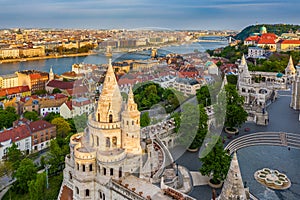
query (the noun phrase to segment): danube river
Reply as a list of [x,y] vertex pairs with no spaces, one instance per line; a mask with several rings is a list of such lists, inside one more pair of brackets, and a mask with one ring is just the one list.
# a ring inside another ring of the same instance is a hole
[[[54,58],[41,60],[27,61],[23,62],[5,63],[0,64],[0,75],[13,73],[17,71],[26,70],[32,69],[37,70],[49,72],[51,65],[55,74],[61,74],[67,71],[70,71],[72,64],[77,63],[83,63],[81,62],[92,64],[103,64],[107,62],[105,56],[102,54],[96,54],[98,55],[93,55],[78,57],[72,57]],[[186,44],[178,46],[171,46],[160,48],[161,49],[172,52],[181,54],[194,52],[194,50],[198,50],[199,52],[203,52],[207,49],[215,49],[215,48],[227,46],[227,41],[221,41],[219,42],[197,42],[189,44]],[[118,53],[113,55],[113,59],[117,58],[123,54]]]

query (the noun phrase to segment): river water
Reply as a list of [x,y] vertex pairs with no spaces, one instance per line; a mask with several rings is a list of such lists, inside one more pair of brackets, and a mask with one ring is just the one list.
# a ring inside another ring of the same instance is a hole
[[[61,74],[67,71],[70,71],[72,64],[77,63],[83,63],[81,62],[92,64],[103,64],[107,62],[106,57],[102,54],[96,54],[98,55],[93,55],[78,57],[70,57],[56,58],[41,60],[27,61],[23,62],[5,63],[0,64],[0,75],[11,74],[17,71],[33,69],[36,70],[49,72],[51,65],[55,74]],[[161,48],[161,49],[172,52],[180,54],[189,53],[194,52],[194,50],[198,50],[200,52],[205,52],[206,49],[213,49],[226,46],[228,42],[224,41],[218,42],[197,42],[189,44],[186,44],[178,46],[170,46]],[[113,60],[118,57],[123,55],[119,53],[113,55]],[[137,56],[131,58],[134,59],[138,59]]]

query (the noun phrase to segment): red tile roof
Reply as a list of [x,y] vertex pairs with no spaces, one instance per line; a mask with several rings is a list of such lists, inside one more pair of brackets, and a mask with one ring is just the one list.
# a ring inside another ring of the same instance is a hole
[[65,103],[70,110],[72,110],[72,101],[69,101],[65,102]]
[[65,185],[64,184],[60,198],[60,200],[73,200],[73,190],[71,189]]
[[29,127],[31,131],[32,132],[34,133],[35,132],[50,128],[56,126],[46,121],[42,120],[38,120],[38,121],[31,122],[29,125]]
[[284,44],[300,44],[300,40],[283,40],[279,41],[279,43]]
[[29,86],[16,86],[18,87],[14,87],[8,88],[0,89],[0,96],[4,96],[9,95],[21,93],[30,91]]
[[21,140],[28,137],[31,137],[30,130],[25,124],[18,126],[8,130],[4,130],[3,132],[0,132],[0,142],[4,142],[10,140],[11,138],[12,142],[15,142]]
[[245,41],[258,41],[260,37],[258,36],[251,36],[247,38],[246,37]]
[[269,39],[261,38],[258,42],[258,44],[276,44],[274,39]]
[[52,80],[48,82],[47,87],[57,88],[65,90],[66,89],[72,89],[74,86],[75,81],[74,83],[74,81],[70,82],[66,82],[58,80]]
[[42,78],[41,74],[30,74],[29,77],[30,75],[30,79],[41,79]]

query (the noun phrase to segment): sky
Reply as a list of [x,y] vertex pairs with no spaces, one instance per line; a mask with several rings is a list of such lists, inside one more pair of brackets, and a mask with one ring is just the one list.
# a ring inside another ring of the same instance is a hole
[[135,29],[147,27],[156,27],[174,30],[182,29],[205,30],[240,30],[249,25],[256,24],[272,24],[276,23],[291,24],[300,24],[300,0],[234,0],[25,0],[0,0],[0,28],[70,28],[93,29]]

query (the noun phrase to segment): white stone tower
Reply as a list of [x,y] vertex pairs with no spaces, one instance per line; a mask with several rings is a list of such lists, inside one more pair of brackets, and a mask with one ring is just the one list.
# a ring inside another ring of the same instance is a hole
[[287,78],[287,83],[289,83],[290,84],[294,79],[296,72],[296,70],[293,63],[292,57],[290,56],[288,64],[286,68],[285,69],[285,75]]
[[49,81],[54,80],[54,75],[52,67],[52,65],[49,72]]
[[142,152],[141,146],[140,143],[140,113],[137,108],[137,104],[134,101],[134,96],[131,87],[130,88],[127,103],[125,106],[125,110],[122,113],[122,139],[123,137],[122,143],[122,147],[126,149],[128,153],[129,152],[135,154],[141,154]]
[[293,82],[292,89],[292,95],[290,107],[291,107],[296,110],[299,110],[300,108],[300,61],[299,63],[296,67],[297,72],[295,76],[295,78]]

